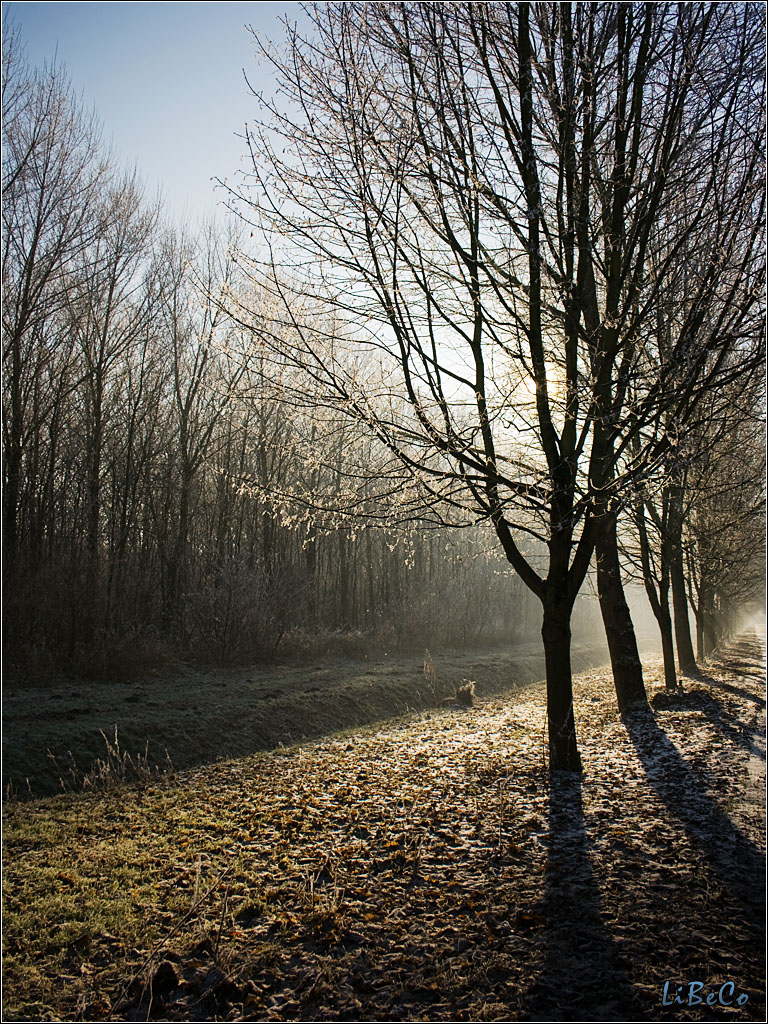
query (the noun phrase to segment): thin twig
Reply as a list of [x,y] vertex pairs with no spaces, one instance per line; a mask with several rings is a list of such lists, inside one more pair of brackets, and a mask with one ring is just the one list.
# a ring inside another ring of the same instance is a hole
[[217,962],[218,953],[222,930],[227,908],[228,901],[229,887],[227,886],[225,890],[222,909],[213,956],[214,961]]

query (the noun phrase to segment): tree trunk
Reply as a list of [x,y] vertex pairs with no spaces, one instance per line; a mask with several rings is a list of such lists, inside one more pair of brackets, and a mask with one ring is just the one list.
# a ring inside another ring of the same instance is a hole
[[582,766],[577,747],[573,704],[570,647],[571,636],[570,625],[571,607],[557,594],[550,594],[544,601],[544,613],[541,633],[544,644],[547,684],[548,732],[550,771],[563,770],[581,772]]
[[639,702],[648,703],[643,680],[642,666],[639,654],[633,625],[623,589],[618,551],[615,515],[609,513],[597,527],[596,538],[597,580],[599,601],[609,649],[619,711],[624,711],[632,704]]
[[[22,370],[22,361],[20,340],[17,336],[12,339],[12,367],[10,385],[10,415],[6,417],[3,434],[5,443],[3,447],[4,477],[2,492],[3,504],[3,560],[4,577],[12,580],[18,551],[18,527],[19,501],[21,490],[23,447],[21,378]],[[5,428],[7,424],[7,441]]]
[[671,616],[667,599],[662,603],[659,616],[657,616],[662,645],[665,685],[665,689],[675,689],[678,683],[676,670],[674,648],[674,641]]
[[338,561],[336,625],[343,630],[350,628],[351,624],[350,573],[349,558],[349,538],[346,530],[338,528],[336,532],[337,546],[337,557]]
[[185,612],[183,599],[187,584],[187,563],[189,536],[190,504],[193,471],[185,466],[182,472],[179,490],[179,505],[177,526],[168,571],[168,582],[165,613],[167,624],[175,627],[183,633]]
[[99,528],[101,505],[101,477],[103,434],[102,409],[102,385],[98,383],[94,397],[93,420],[91,427],[90,449],[88,453],[87,470],[87,542],[89,559],[94,569],[100,561]]
[[307,527],[303,548],[304,554],[305,572],[308,586],[307,603],[307,608],[310,623],[314,625],[318,622],[319,601],[317,533],[314,524],[310,522]]
[[365,623],[368,629],[376,620],[376,606],[374,558],[372,544],[372,532],[369,528],[365,533],[366,539],[366,570],[367,592],[367,603]]
[[685,581],[682,560],[673,555],[671,567],[671,577],[675,634],[679,667],[682,674],[696,669],[696,662],[691,637]]
[[[650,547],[646,526],[644,506],[641,501],[636,511],[635,521],[639,538],[643,573],[643,580],[648,600],[658,625],[662,645],[665,685],[667,689],[677,688],[677,678],[674,651],[674,638],[669,603],[669,544],[664,532],[664,521],[667,516],[663,513],[661,519],[657,518],[661,536],[660,565],[658,574],[652,570]],[[662,501],[667,502],[668,497],[665,493]]]
[[722,631],[721,623],[717,613],[714,593],[710,589],[704,588],[701,595],[700,604],[701,612],[702,636],[701,643],[702,657],[707,657],[717,647]]
[[697,669],[691,637],[683,557],[682,531],[683,523],[683,487],[677,482],[671,489],[670,498],[669,530],[670,540],[670,577],[672,589],[675,635],[679,668],[682,674]]
[[705,657],[704,628],[704,610],[701,601],[696,611],[697,652],[697,659],[702,662]]

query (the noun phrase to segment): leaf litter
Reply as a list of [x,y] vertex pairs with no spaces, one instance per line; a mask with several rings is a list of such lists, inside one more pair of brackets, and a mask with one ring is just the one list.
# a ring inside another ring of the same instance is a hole
[[[675,692],[664,691],[661,664],[645,664],[651,711],[618,716],[609,670],[590,671],[575,680],[575,714],[585,772],[551,779],[546,766],[544,686],[385,723],[378,728],[186,772],[164,786],[8,807],[5,826],[5,1019],[218,1020],[637,1020],[764,1019],[765,713],[763,639],[753,633],[741,636]],[[750,997],[744,1006],[663,1005],[663,990],[702,981],[705,995],[729,981]],[[89,901],[102,907],[102,917],[86,914]]]

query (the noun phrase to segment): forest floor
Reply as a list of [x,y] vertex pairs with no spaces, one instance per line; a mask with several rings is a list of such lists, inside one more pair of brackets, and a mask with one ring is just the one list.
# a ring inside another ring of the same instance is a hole
[[543,686],[413,715],[348,735],[195,769],[144,786],[7,804],[4,823],[4,1020],[108,1020],[605,1021],[765,1019],[765,639],[752,631],[737,638],[671,695],[664,692],[659,663],[645,664],[651,709],[618,717],[608,670],[588,671],[575,681],[575,709],[584,773],[550,778],[546,765]]

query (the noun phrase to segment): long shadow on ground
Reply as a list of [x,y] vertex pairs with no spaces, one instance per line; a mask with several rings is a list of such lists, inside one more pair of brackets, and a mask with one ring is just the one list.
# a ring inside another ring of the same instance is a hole
[[589,858],[583,808],[581,776],[570,773],[555,773],[551,778],[546,891],[544,902],[546,956],[542,971],[531,990],[527,1017],[534,1020],[642,1020],[639,1003],[629,977],[628,967],[602,917],[600,892]]
[[[710,687],[755,704],[758,709],[763,709],[767,706],[765,700],[745,689],[715,678],[700,669],[688,673],[689,678],[703,683]],[[740,674],[759,678],[764,674],[760,672],[752,673],[739,669]],[[724,663],[724,667],[731,669],[728,663]]]
[[[765,752],[756,742],[756,738],[760,733],[760,727],[750,729],[736,716],[731,714],[719,697],[701,688],[690,691],[661,691],[652,702],[655,709],[689,711],[700,712],[712,723],[733,746],[740,747],[750,754],[765,760]],[[709,684],[717,685],[717,681],[705,675],[697,675],[695,678]]]
[[[728,893],[739,903],[745,920],[756,926],[764,942],[765,924],[765,856],[705,792],[700,775],[692,769],[660,726],[649,707],[625,714],[624,721],[629,736],[643,764],[649,782],[674,816],[682,823],[694,845],[698,847]],[[729,741],[764,760],[765,752],[754,743],[760,727],[750,730],[726,710],[716,694],[698,691],[690,694],[671,695],[661,703],[670,708],[690,704],[705,715]],[[731,643],[718,659],[725,669],[738,658],[738,670],[743,676],[748,668],[764,676],[763,647],[755,633],[751,632]],[[754,703],[760,709],[765,708],[765,700],[746,690],[697,670],[691,677],[711,688]]]
[[723,885],[742,905],[745,916],[762,927],[764,923],[765,885],[765,856],[743,833],[704,791],[700,775],[689,766],[674,744],[660,727],[652,711],[643,709],[626,714],[624,720],[628,733],[643,764],[649,783],[666,805],[670,813],[680,820],[694,844],[699,847]]
[[[643,764],[648,782],[664,803],[670,815],[680,822],[706,869],[712,872],[721,891],[717,904],[717,917],[709,926],[718,929],[727,922],[729,933],[738,939],[741,967],[748,975],[734,980],[759,998],[763,971],[762,953],[765,946],[765,856],[705,791],[702,776],[690,766],[658,723],[651,709],[642,709],[626,714],[624,720],[628,734]],[[713,720],[733,732],[729,723],[718,721],[718,713],[714,713]],[[702,877],[701,885],[710,884]]]

